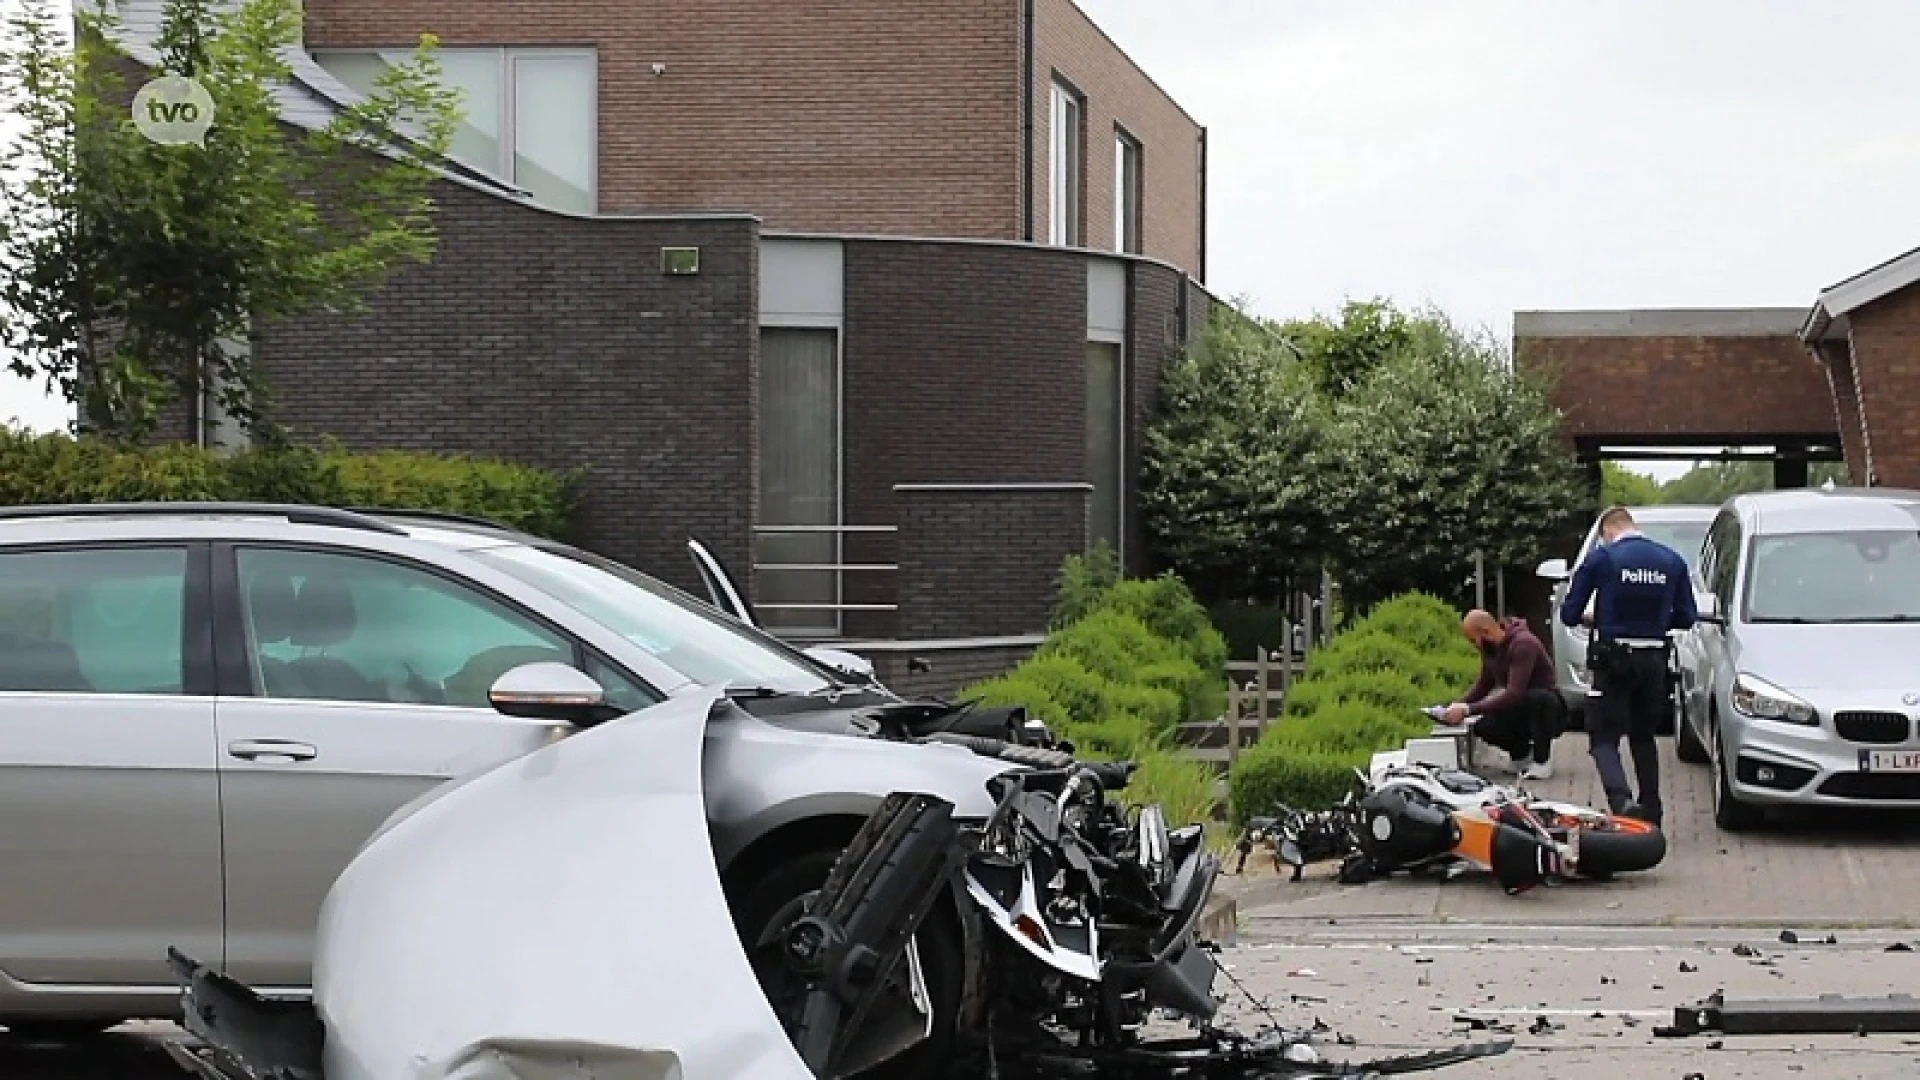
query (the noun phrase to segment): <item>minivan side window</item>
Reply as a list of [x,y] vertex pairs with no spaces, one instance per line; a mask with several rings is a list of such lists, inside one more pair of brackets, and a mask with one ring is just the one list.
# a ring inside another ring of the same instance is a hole
[[1741,556],[1741,538],[1738,518],[1728,513],[1716,525],[1717,534],[1716,555],[1710,587],[1717,597],[1717,603],[1721,612],[1731,618],[1734,595],[1734,585]]
[[245,611],[248,652],[257,684],[265,697],[487,708],[490,686],[508,670],[533,662],[576,663],[573,645],[527,617],[475,590],[433,573],[378,558],[300,550],[241,548],[236,553]]
[[0,691],[80,692],[179,695],[184,691],[184,622],[188,552],[177,546],[0,553]]

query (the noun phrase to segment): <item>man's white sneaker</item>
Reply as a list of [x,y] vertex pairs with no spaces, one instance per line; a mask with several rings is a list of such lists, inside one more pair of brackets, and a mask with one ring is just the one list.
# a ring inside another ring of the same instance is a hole
[[1543,762],[1532,764],[1519,774],[1521,780],[1546,780],[1552,778],[1553,772],[1551,764]]

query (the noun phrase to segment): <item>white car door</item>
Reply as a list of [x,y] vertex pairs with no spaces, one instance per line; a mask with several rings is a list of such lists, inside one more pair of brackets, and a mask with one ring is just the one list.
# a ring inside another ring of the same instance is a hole
[[205,548],[186,544],[125,544],[0,551],[0,983],[56,993],[64,986],[144,987],[171,998],[173,980],[165,959],[170,946],[217,963],[221,955],[220,825],[214,735],[213,668]]
[[565,727],[502,715],[489,706],[488,691],[500,674],[532,661],[581,662],[576,643],[556,628],[488,593],[427,567],[363,553],[307,547],[236,545],[215,559],[223,623],[223,677],[239,689],[220,698],[217,711],[227,915],[226,968],[233,976],[256,986],[301,987],[308,984],[315,922],[327,890],[367,838],[399,807],[442,783],[522,757],[567,733]]

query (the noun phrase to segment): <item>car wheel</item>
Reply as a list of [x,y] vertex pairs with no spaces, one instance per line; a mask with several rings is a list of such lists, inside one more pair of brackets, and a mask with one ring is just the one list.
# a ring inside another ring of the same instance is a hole
[[125,1018],[74,1018],[0,1017],[0,1026],[18,1040],[33,1043],[69,1043],[93,1038],[123,1023]]
[[[764,991],[778,1012],[803,989],[800,980],[785,969],[777,945],[756,949],[754,945],[769,927],[790,922],[800,914],[806,901],[821,887],[841,853],[837,850],[818,850],[784,862],[742,889],[733,902],[735,926]],[[957,929],[937,906],[915,937],[933,1016],[933,1031],[927,1039],[907,1051],[857,1076],[857,1080],[915,1080],[943,1076],[953,1054],[955,1024],[964,987],[964,957]]]
[[1740,801],[1730,786],[1729,764],[1726,759],[1725,746],[1716,722],[1713,726],[1712,744],[1709,763],[1712,774],[1712,806],[1715,824],[1721,831],[1738,832],[1750,830],[1761,823],[1762,811],[1759,807]]
[[1710,752],[1701,740],[1689,717],[1684,695],[1676,687],[1672,704],[1676,734],[1676,755],[1680,761],[1691,764],[1704,764],[1710,762]]

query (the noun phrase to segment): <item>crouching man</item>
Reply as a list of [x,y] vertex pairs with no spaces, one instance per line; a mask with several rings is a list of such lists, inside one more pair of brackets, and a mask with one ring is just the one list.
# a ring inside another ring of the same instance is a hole
[[1474,716],[1476,738],[1507,752],[1513,760],[1513,770],[1521,779],[1540,780],[1551,777],[1551,748],[1564,727],[1566,707],[1545,648],[1523,619],[1512,618],[1502,622],[1486,611],[1475,608],[1463,620],[1463,632],[1482,654],[1480,676],[1459,702],[1447,707],[1441,721],[1455,726]]

